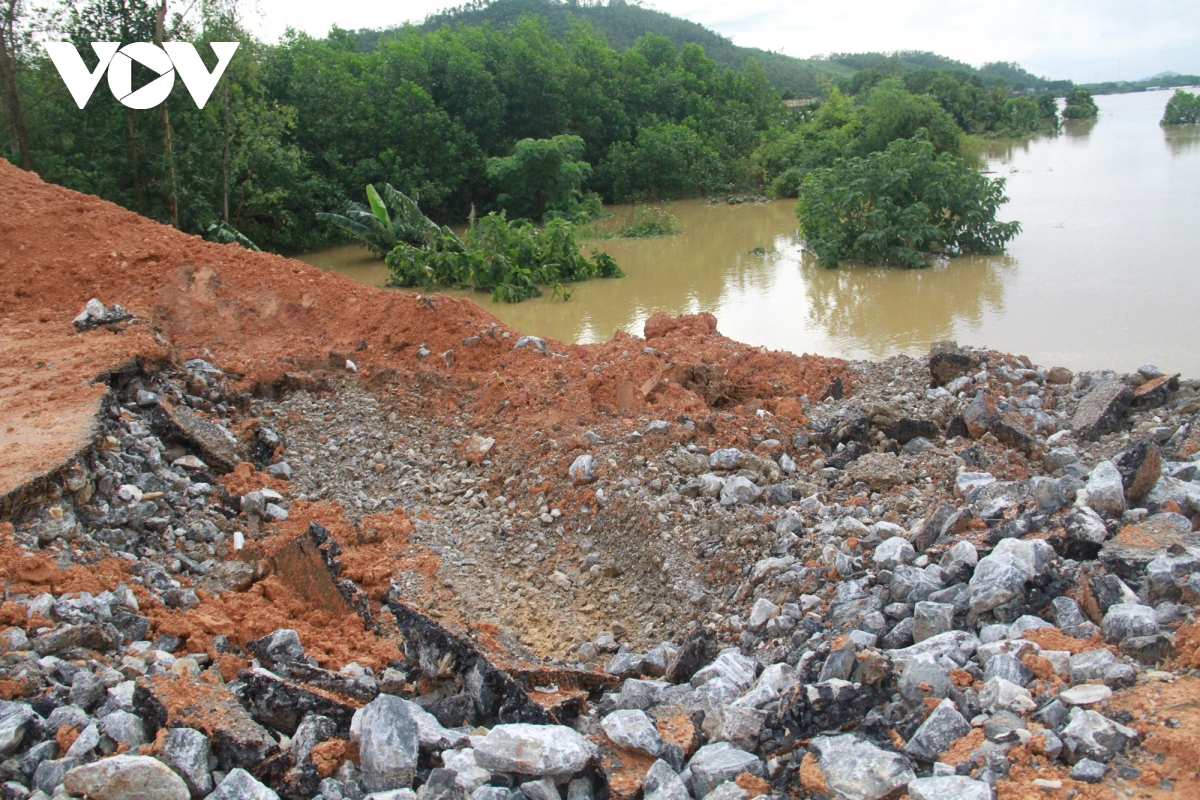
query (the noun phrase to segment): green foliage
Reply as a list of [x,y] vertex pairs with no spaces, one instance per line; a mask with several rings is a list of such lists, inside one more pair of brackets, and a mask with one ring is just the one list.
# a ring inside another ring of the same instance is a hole
[[594,251],[591,258],[581,255],[574,223],[553,218],[541,229],[526,220],[509,221],[501,214],[492,213],[481,219],[460,238],[447,231],[424,247],[401,243],[385,258],[395,285],[409,287],[459,286],[490,292],[494,301],[518,302],[542,295],[541,286],[554,286],[555,293],[570,296],[562,291],[562,284],[596,278],[624,277],[615,262],[607,254]]
[[719,191],[726,185],[725,170],[719,153],[702,136],[687,125],[662,123],[641,129],[635,141],[615,143],[600,168],[602,178],[611,188],[611,196],[617,202],[657,199],[672,199]]
[[949,152],[939,154],[924,135],[892,142],[885,151],[858,158],[839,159],[833,166],[812,171],[801,184],[797,212],[808,245],[826,267],[835,267],[845,259],[874,263],[892,263],[911,268],[925,266],[929,254],[998,253],[1021,230],[1018,222],[996,222],[996,211],[1005,200],[1003,179],[991,180]]
[[488,159],[487,176],[500,191],[497,202],[515,217],[540,220],[550,215],[572,218],[579,214],[583,199],[582,186],[592,172],[591,165],[582,159],[585,143],[581,136],[562,135],[549,139],[524,139],[518,142],[510,156]]
[[1136,81],[1109,81],[1082,85],[1093,95],[1102,95],[1132,93],[1154,90],[1183,87],[1192,87],[1200,85],[1200,75],[1188,75],[1173,73],[1164,73],[1153,77]]
[[614,228],[610,226],[593,226],[588,238],[601,239],[655,238],[677,234],[680,230],[679,219],[663,208],[642,206],[638,206],[629,218]]
[[443,235],[444,230],[422,213],[417,202],[395,189],[389,184],[384,184],[382,194],[372,184],[365,187],[369,205],[350,201],[345,215],[321,212],[316,215],[318,220],[329,222],[381,257],[385,257],[400,244],[428,248]]
[[872,89],[867,96],[863,110],[864,124],[855,149],[861,154],[871,153],[884,149],[890,142],[911,137],[919,130],[925,130],[936,152],[958,154],[961,147],[961,130],[950,115],[931,96],[911,94],[898,79],[888,79]]
[[[823,83],[850,74],[849,68],[825,59],[797,59],[775,52],[737,46],[731,40],[697,24],[632,2],[582,3],[571,0],[491,0],[487,2],[474,2],[430,16],[421,28],[428,32],[451,26],[472,26],[491,25],[500,30],[507,30],[523,17],[537,15],[545,20],[547,28],[555,38],[566,38],[573,26],[583,23],[600,33],[613,49],[621,53],[634,47],[637,40],[649,33],[665,39],[678,50],[690,44],[699,46],[723,69],[741,70],[750,59],[757,62],[778,92],[794,96],[816,96],[823,93]],[[382,33],[377,31],[360,31],[359,47],[370,51]]]
[[214,222],[209,224],[205,230],[205,238],[211,241],[222,244],[238,244],[251,251],[258,251],[262,250],[254,242],[225,222]]
[[1083,87],[1076,87],[1066,98],[1066,104],[1062,113],[1063,119],[1084,119],[1095,118],[1098,114],[1098,109],[1089,91]]
[[1200,123],[1200,96],[1186,92],[1178,88],[1167,104],[1160,124],[1165,125],[1194,124]]

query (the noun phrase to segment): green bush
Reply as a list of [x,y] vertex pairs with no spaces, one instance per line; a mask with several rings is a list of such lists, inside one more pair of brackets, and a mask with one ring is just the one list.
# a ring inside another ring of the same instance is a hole
[[719,191],[725,187],[724,168],[720,154],[695,131],[683,124],[662,123],[639,130],[635,142],[618,142],[613,145],[600,169],[602,181],[612,187],[611,194],[616,203],[652,199],[674,199]]
[[565,220],[552,219],[541,229],[526,220],[508,221],[502,213],[483,217],[460,238],[447,230],[427,248],[400,243],[386,258],[394,286],[426,288],[456,286],[491,292],[493,301],[519,302],[542,294],[540,286],[551,286],[560,292],[562,284],[596,278],[624,277],[614,260],[605,253],[593,251],[591,259],[581,255],[575,225]]
[[1195,124],[1200,123],[1200,95],[1196,95],[1177,89],[1173,96],[1168,102],[1160,124],[1164,125]]
[[1063,119],[1086,119],[1098,117],[1098,109],[1089,91],[1082,87],[1076,87],[1066,98],[1066,104],[1062,113]]
[[844,259],[873,263],[892,263],[911,268],[925,266],[929,254],[998,253],[1021,230],[1018,222],[996,222],[997,208],[1006,201],[1003,179],[990,180],[959,158],[948,153],[936,154],[934,146],[921,132],[917,137],[893,141],[886,150],[860,158],[840,159],[831,167],[811,171],[800,186],[797,212],[805,239],[822,264],[835,268]]
[[591,239],[622,239],[663,237],[679,233],[680,229],[678,218],[663,208],[639,206],[628,219],[615,228],[608,229],[593,227],[589,234]]
[[399,244],[404,243],[426,246],[441,235],[443,229],[422,213],[416,201],[393,188],[390,184],[384,184],[382,194],[372,184],[366,187],[369,206],[350,201],[345,215],[320,212],[316,215],[317,219],[331,223],[381,257],[385,256]]
[[583,211],[584,199],[581,188],[593,169],[582,157],[586,145],[580,136],[560,135],[549,139],[524,139],[517,142],[510,156],[488,159],[487,176],[500,191],[497,202],[504,210],[515,218],[540,220],[552,217],[575,218]]

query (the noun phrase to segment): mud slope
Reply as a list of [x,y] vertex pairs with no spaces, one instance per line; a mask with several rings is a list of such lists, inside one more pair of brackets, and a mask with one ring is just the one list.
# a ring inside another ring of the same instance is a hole
[[[598,411],[643,411],[645,383],[664,372],[668,359],[642,354],[639,344],[619,368],[596,376],[592,365],[613,358],[615,344],[586,346],[548,345],[564,358],[545,356],[535,347],[512,350],[519,337],[468,300],[370,288],[290,259],[207,242],[146,219],[110,203],[43,182],[0,159],[0,194],[11,201],[0,223],[0,497],[61,464],[89,438],[101,390],[89,384],[99,376],[137,359],[205,356],[252,387],[301,384],[353,360],[362,375],[391,379],[425,372],[447,393],[430,399],[435,406],[457,404],[479,414],[531,415],[531,422],[563,412],[585,429]],[[700,336],[666,331],[658,350],[668,350],[675,366],[704,362],[704,371],[719,371],[721,384],[707,399],[727,407],[752,398],[772,408],[781,397],[820,392],[842,368],[837,362],[758,352],[716,336],[710,323]],[[79,335],[69,323],[93,296],[108,304],[120,303],[137,317],[134,324],[116,336],[102,330]],[[659,381],[651,398],[657,415],[710,410],[702,398]]]

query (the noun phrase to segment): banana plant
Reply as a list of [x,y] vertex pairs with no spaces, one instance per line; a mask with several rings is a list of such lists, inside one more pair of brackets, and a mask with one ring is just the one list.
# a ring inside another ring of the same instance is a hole
[[388,184],[384,184],[381,192],[373,185],[367,185],[366,192],[369,205],[350,201],[345,215],[322,212],[316,215],[317,219],[332,223],[382,258],[401,243],[426,250],[446,234],[458,239],[449,229],[438,225],[422,213],[417,202]]

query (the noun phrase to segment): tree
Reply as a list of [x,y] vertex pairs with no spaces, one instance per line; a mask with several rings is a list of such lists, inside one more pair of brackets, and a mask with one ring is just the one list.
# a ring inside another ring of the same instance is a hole
[[1089,91],[1083,87],[1076,87],[1066,98],[1066,104],[1061,115],[1066,119],[1086,119],[1098,117],[1098,109]]
[[21,0],[0,0],[0,98],[22,168],[32,170],[32,158],[17,78],[20,53],[26,38],[23,27],[24,7]]
[[863,155],[882,150],[895,140],[909,138],[922,128],[927,132],[927,138],[937,153],[946,152],[956,154],[960,152],[962,131],[951,116],[931,97],[924,95],[914,95],[907,91],[900,79],[888,79],[869,91],[864,106],[864,127],[858,142],[858,152]]
[[844,259],[875,263],[892,263],[911,268],[925,266],[929,254],[998,253],[1020,230],[1019,222],[996,222],[998,207],[1006,201],[1003,179],[991,180],[949,152],[940,154],[923,134],[892,142],[885,151],[858,158],[840,159],[831,167],[811,171],[800,188],[797,212],[805,239],[822,264],[834,268]]
[[1200,95],[1196,95],[1177,89],[1172,98],[1168,101],[1161,124],[1166,125],[1195,124],[1200,123]]
[[515,218],[541,220],[549,214],[573,216],[578,209],[583,198],[581,188],[592,172],[591,165],[582,160],[584,141],[580,136],[560,135],[550,139],[524,139],[518,142],[509,156],[489,159],[487,170],[488,177],[500,191],[498,203]]

